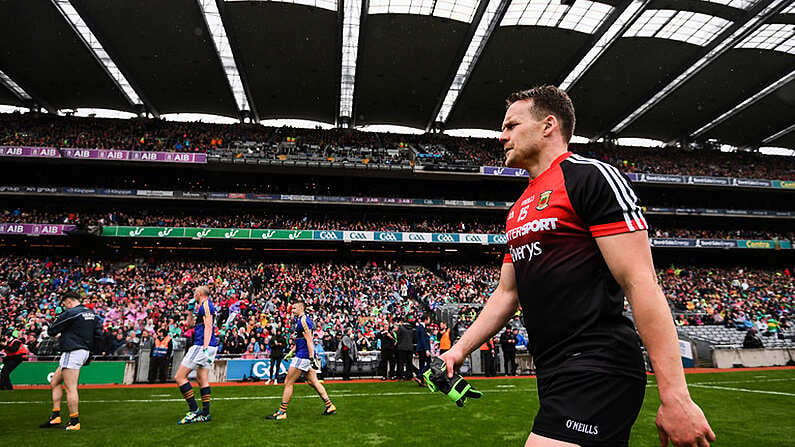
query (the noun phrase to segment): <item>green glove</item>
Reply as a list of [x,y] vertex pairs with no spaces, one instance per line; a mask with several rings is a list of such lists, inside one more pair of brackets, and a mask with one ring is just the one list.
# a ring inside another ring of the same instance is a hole
[[285,361],[292,359],[294,357],[295,353],[293,350],[292,352],[288,352],[288,353],[284,358]]
[[211,366],[213,364],[213,360],[211,356],[210,355],[208,348],[203,348],[203,352],[207,359],[207,366]]
[[439,391],[447,396],[451,400],[456,403],[459,407],[463,407],[466,402],[469,398],[480,398],[482,393],[472,388],[472,386],[457,373],[451,378],[447,377],[446,364],[440,357],[435,357],[431,362],[430,368],[423,374],[426,384],[431,392]]

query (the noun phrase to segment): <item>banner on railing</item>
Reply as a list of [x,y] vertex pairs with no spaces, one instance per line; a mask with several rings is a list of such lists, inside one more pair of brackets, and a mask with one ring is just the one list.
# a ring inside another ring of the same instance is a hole
[[717,248],[728,249],[741,248],[764,249],[792,249],[792,241],[784,240],[775,241],[771,240],[746,240],[724,239],[697,239],[675,238],[661,238],[651,237],[650,242],[652,247],[679,248],[693,247],[698,248]]
[[739,248],[750,248],[773,249],[791,249],[792,245],[791,241],[785,240],[740,240],[736,241]]
[[[226,381],[234,381],[253,378],[264,380],[272,379],[270,372],[271,359],[233,359],[227,360]],[[289,366],[289,361],[282,361],[277,374],[286,374]]]
[[696,247],[709,248],[734,248],[738,246],[736,240],[710,239],[696,239]]
[[696,247],[696,240],[692,239],[676,238],[650,238],[650,242],[652,247]]
[[688,368],[694,367],[694,362],[692,346],[689,341],[679,339],[679,344],[680,354],[683,365],[683,367]]
[[45,224],[11,223],[0,223],[0,234],[5,235],[53,235],[62,236],[67,234],[66,232],[76,229],[75,225]]
[[518,177],[529,177],[529,173],[525,170],[516,168],[504,167],[484,166],[480,168],[481,174],[491,176]]
[[203,164],[207,162],[207,155],[203,153],[139,151],[71,148],[37,147],[24,146],[0,146],[0,156],[7,157],[42,158],[54,158],[117,161],[133,161],[179,163],[199,163]]
[[[693,176],[669,174],[649,173],[632,172],[628,173],[624,173],[632,182],[651,183],[696,185],[705,186],[726,186],[760,188],[768,188],[795,189],[795,180],[781,180],[753,179],[722,177],[704,176]],[[508,177],[529,177],[529,173],[525,170],[513,168],[488,166],[480,167],[480,171],[481,175]]]
[[506,238],[501,234],[453,233],[398,232],[364,231],[262,229],[172,227],[130,226],[105,226],[102,230],[102,235],[108,237],[169,238],[218,239],[275,240],[301,240],[324,241],[365,242],[401,242],[434,243],[495,244],[505,244]]
[[691,215],[729,216],[753,216],[776,217],[795,217],[795,212],[785,211],[763,210],[722,209],[679,208],[657,207],[644,207],[644,213],[653,214],[668,214]]
[[[160,238],[210,239],[265,240],[289,241],[296,240],[312,241],[432,243],[455,244],[505,245],[507,241],[505,234],[459,233],[402,232],[319,230],[259,229],[179,227],[125,226],[106,226],[102,228],[102,237]],[[662,248],[792,249],[792,242],[788,240],[754,240],[669,238],[650,237],[650,246]],[[0,223],[0,235],[31,235],[64,236],[69,231],[75,229],[75,225],[12,223]]]
[[[108,237],[142,237],[165,238],[272,240],[340,241],[349,242],[392,242],[462,244],[505,245],[507,240],[505,234],[455,233],[398,232],[365,231],[258,229],[167,227],[105,226],[102,231],[102,235]],[[652,237],[649,244],[653,247],[680,248],[745,248],[768,249],[792,249],[791,241],[714,239],[664,238]]]

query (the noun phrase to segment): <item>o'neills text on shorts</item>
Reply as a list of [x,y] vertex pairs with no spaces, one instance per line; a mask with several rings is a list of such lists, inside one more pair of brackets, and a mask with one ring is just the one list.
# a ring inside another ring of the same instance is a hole
[[568,429],[591,435],[598,435],[598,426],[594,425],[587,424],[569,419],[567,420],[565,425],[567,429]]

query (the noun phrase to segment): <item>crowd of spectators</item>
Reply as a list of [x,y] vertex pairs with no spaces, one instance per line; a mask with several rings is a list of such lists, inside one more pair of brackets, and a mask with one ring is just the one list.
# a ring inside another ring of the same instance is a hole
[[768,155],[752,152],[722,152],[718,150],[692,150],[668,147],[652,148],[617,146],[613,147],[600,144],[576,144],[571,147],[574,152],[612,164],[624,172],[723,177],[791,180],[795,178],[795,157]]
[[215,148],[228,146],[230,141],[242,139],[268,140],[274,129],[257,125],[243,124],[229,125],[195,122],[191,123],[142,118],[130,119],[115,119],[61,116],[43,113],[10,113],[0,115],[0,145],[15,146],[34,146],[68,148],[113,149],[144,151],[206,152]]
[[777,333],[792,326],[795,307],[795,279],[790,268],[764,270],[743,268],[687,267],[672,266],[658,271],[660,283],[676,314],[675,323],[680,326],[691,325],[724,325],[742,328],[756,327],[762,332]]
[[[273,264],[236,261],[179,261],[139,259],[115,262],[85,258],[39,258],[11,255],[0,258],[0,324],[6,333],[23,339],[36,356],[54,355],[56,346],[46,335],[46,327],[60,310],[58,296],[67,290],[75,290],[85,297],[85,303],[103,318],[105,337],[99,353],[130,358],[156,331],[165,330],[174,338],[193,334],[184,321],[194,307],[193,288],[206,283],[219,310],[216,320],[223,354],[255,358],[268,356],[270,338],[278,329],[290,336],[290,304],[293,298],[304,299],[316,324],[316,335],[327,351],[335,350],[340,335],[351,330],[360,351],[379,350],[380,331],[392,329],[397,322],[413,323],[422,315],[451,304],[459,307],[456,334],[464,330],[473,320],[498,283],[499,265],[444,264],[429,268],[384,262],[336,262]],[[676,325],[723,325],[760,328],[773,333],[791,328],[795,283],[790,268],[770,269],[671,267],[657,271],[660,283],[673,311]],[[433,335],[438,331],[435,324],[429,329]]]
[[399,321],[410,322],[446,303],[482,303],[495,287],[494,275],[481,276],[485,267],[449,268],[442,266],[438,275],[422,267],[373,262],[353,263],[269,264],[237,262],[190,262],[139,260],[111,263],[107,261],[82,258],[37,258],[6,256],[0,259],[0,304],[4,310],[0,317],[0,326],[13,335],[24,339],[33,353],[41,356],[54,354],[54,344],[46,336],[47,325],[60,310],[58,296],[66,290],[75,290],[85,296],[85,303],[104,319],[105,341],[98,351],[106,355],[134,356],[140,344],[158,330],[165,329],[172,337],[191,336],[191,328],[185,325],[185,316],[194,309],[193,288],[204,283],[211,288],[213,299],[220,310],[217,319],[222,353],[255,356],[266,355],[269,338],[277,328],[290,328],[290,303],[294,297],[304,299],[316,324],[316,336],[328,343],[344,331],[354,330],[361,351],[376,349],[378,331]]
[[[497,139],[455,137],[439,133],[418,135],[366,132],[350,129],[305,129],[286,127],[277,128],[251,124],[222,124],[170,122],[158,119],[137,118],[129,120],[69,117],[32,113],[0,114],[0,145],[201,152],[206,152],[226,157],[243,158],[247,157],[281,159],[306,156],[311,159],[354,160],[361,162],[431,164],[441,163],[473,167],[488,165],[501,166],[504,160],[503,151]],[[627,172],[779,179],[795,180],[795,157],[769,156],[751,152],[724,153],[716,149],[648,148],[618,146],[600,143],[571,144],[571,150],[612,164]]]

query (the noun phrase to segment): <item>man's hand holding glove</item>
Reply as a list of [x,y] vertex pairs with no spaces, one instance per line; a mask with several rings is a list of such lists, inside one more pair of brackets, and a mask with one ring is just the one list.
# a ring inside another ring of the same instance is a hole
[[436,357],[431,360],[430,368],[423,374],[426,383],[431,392],[439,391],[447,396],[451,400],[456,403],[459,407],[463,407],[466,402],[469,398],[480,398],[483,394],[476,390],[459,374],[454,374],[452,378],[448,377],[445,361],[438,357]]
[[203,352],[207,360],[207,366],[212,366],[213,362],[213,360],[211,356],[207,347],[203,347]]

